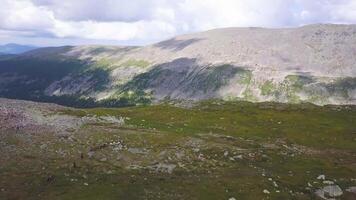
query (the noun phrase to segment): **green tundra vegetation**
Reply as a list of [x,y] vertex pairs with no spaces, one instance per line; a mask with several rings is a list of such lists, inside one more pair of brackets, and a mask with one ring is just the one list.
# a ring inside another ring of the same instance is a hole
[[[4,189],[0,194],[0,199],[5,196],[14,199],[185,199],[316,199],[314,192],[325,184],[318,176],[325,175],[325,181],[331,181],[344,189],[355,185],[356,137],[356,106],[327,106],[321,107],[310,104],[297,104],[229,102],[212,100],[195,104],[190,107],[179,107],[168,104],[148,105],[120,108],[106,108],[76,109],[63,107],[55,112],[46,112],[47,117],[59,116],[74,117],[79,119],[112,117],[124,119],[125,123],[118,125],[101,121],[84,124],[77,129],[69,130],[69,134],[62,135],[52,134],[31,134],[24,132],[9,132],[1,134],[0,142],[7,145],[0,151],[9,153],[0,157],[0,188]],[[345,193],[342,199],[353,199],[350,193]],[[11,152],[12,147],[17,148]]]
[[151,64],[147,61],[143,60],[130,59],[121,64],[121,66],[127,67],[128,66],[134,66],[144,68],[148,67]]

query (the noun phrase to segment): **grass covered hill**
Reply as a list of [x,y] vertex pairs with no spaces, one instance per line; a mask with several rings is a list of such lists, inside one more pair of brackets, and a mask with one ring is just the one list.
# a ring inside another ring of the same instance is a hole
[[0,99],[0,189],[0,199],[172,199],[309,199],[328,198],[332,195],[339,199],[354,200],[356,195],[353,191],[355,186],[356,140],[355,134],[356,108],[352,106],[329,106],[321,107],[309,104],[293,105],[286,104],[210,101],[200,103],[188,108],[175,107],[168,104],[122,108],[107,108],[75,109],[56,105],[4,99]]

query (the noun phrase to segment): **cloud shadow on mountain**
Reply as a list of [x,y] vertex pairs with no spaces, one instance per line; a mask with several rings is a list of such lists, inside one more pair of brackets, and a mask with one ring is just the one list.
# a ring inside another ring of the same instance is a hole
[[182,40],[172,39],[161,42],[154,45],[156,47],[167,50],[178,51],[182,50],[194,43],[198,42],[204,39],[192,38],[192,39]]
[[227,64],[225,65],[214,66],[208,65],[200,65],[195,58],[180,58],[170,62],[161,64],[154,67],[149,71],[136,76],[123,87],[123,91],[138,91],[142,93],[142,91],[152,91],[153,95],[159,99],[169,98],[196,99],[200,99],[213,98],[217,97],[219,89],[228,84],[231,79],[235,77],[238,73],[245,72],[246,70],[242,68]]

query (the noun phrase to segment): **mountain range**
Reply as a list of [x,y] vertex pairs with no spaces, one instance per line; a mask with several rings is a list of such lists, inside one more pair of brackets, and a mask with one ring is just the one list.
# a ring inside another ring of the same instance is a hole
[[104,102],[104,105],[129,105],[168,101],[198,101],[210,99],[237,100],[256,102],[271,101],[289,103],[300,103],[307,102],[320,105],[331,104],[356,104],[356,25],[340,25],[319,24],[293,28],[274,29],[258,28],[231,28],[217,29],[199,33],[183,35],[151,45],[140,47],[106,46],[71,46],[40,48],[0,60],[0,97],[50,101],[63,103],[84,101],[94,103]]
[[27,45],[23,45],[12,43],[8,43],[10,44],[0,45],[0,55],[3,54],[20,54],[38,48],[38,47]]

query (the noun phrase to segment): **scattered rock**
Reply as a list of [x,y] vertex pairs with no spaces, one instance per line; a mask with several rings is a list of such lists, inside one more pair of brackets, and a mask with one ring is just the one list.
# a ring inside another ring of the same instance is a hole
[[326,180],[322,182],[324,183],[322,184],[332,185],[335,183],[332,181]]
[[138,165],[129,165],[129,166],[125,168],[130,169],[137,170],[144,169],[145,167]]
[[205,159],[203,154],[201,152],[198,156],[198,158],[199,160],[204,161]]
[[118,161],[122,159],[124,157],[122,155],[118,155],[116,158],[117,161],[118,159]]
[[278,183],[277,185],[276,181],[273,181],[273,183],[274,187],[278,187]]
[[185,154],[184,151],[178,151],[180,152],[176,152],[175,154],[177,158],[178,159],[182,159],[183,158]]
[[110,123],[115,124],[121,126],[125,124],[124,118],[121,117],[117,118],[115,116],[111,116],[107,115],[108,116],[102,116],[98,119],[102,122]]
[[263,192],[265,194],[270,194],[270,192],[266,189],[264,189]]
[[158,155],[159,157],[163,157],[167,154],[167,150],[165,150],[161,151]]
[[147,154],[148,152],[149,151],[143,148],[128,148],[128,150],[130,153],[137,154]]
[[236,198],[232,197],[231,197],[227,200],[236,200]]
[[87,154],[89,158],[92,158],[94,156],[95,152],[93,151],[89,151]]
[[152,169],[156,171],[156,172],[160,172],[167,173],[171,174],[176,167],[176,165],[174,164],[168,164],[162,163],[158,163],[158,164],[151,166],[147,167],[150,169]]
[[241,155],[237,155],[235,156],[232,157],[236,160],[239,159],[243,159],[243,156]]
[[319,180],[325,180],[325,175],[320,175],[316,178]]
[[118,145],[114,147],[113,146],[113,151],[117,152],[122,150],[123,149],[123,145],[120,144]]

